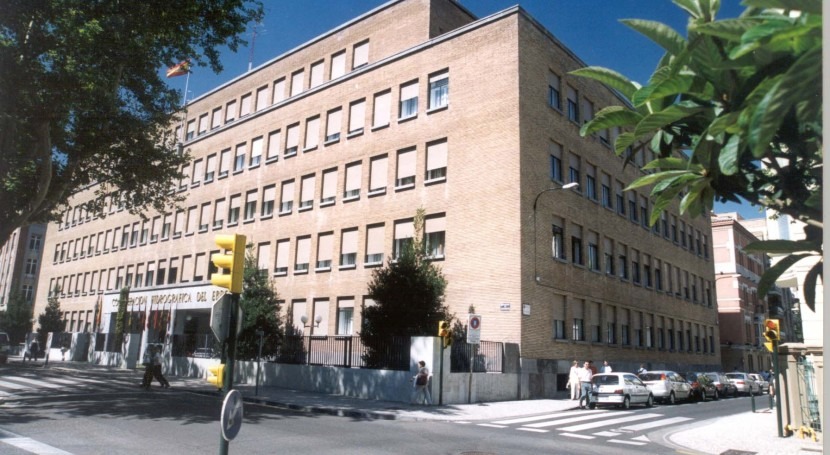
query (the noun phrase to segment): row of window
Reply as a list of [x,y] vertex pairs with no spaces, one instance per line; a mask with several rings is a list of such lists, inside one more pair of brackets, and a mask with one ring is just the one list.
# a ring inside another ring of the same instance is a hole
[[[299,201],[297,212],[312,210],[316,200],[321,207],[333,206],[336,202],[339,188],[344,204],[361,198],[361,187],[363,183],[363,160],[345,164],[344,169],[332,168],[305,175],[297,179],[288,179],[278,184],[273,184],[209,202],[145,221],[137,221],[123,226],[56,245],[53,259],[54,263],[87,257],[173,238],[207,232],[209,228],[220,229],[254,221],[258,213],[261,220],[270,219],[277,208],[279,217],[293,213],[295,200]],[[445,138],[425,144],[425,156],[424,185],[446,182],[447,170],[447,142]],[[414,188],[416,183],[417,147],[409,147],[395,153],[395,192]],[[388,153],[369,158],[368,197],[386,194],[390,166]],[[279,196],[279,207],[275,205]],[[344,179],[337,176],[342,172]]]
[[554,217],[552,228],[552,237],[551,254],[554,260],[569,261],[575,265],[599,273],[604,273],[639,286],[670,294],[680,298],[712,307],[711,282],[673,265],[592,230],[587,230],[577,224],[569,222],[560,217]]
[[[211,254],[219,251],[211,251],[156,261],[68,275],[50,280],[50,290],[60,289],[61,295],[83,295],[118,289],[127,286],[137,288],[182,283],[206,281],[216,270],[209,258]],[[335,266],[341,270],[355,269],[360,261],[358,257],[360,232],[358,226],[341,230],[337,234],[333,231],[310,235],[299,236],[293,239],[280,239],[275,242],[276,255],[272,257],[272,242],[262,242],[255,246],[259,269],[270,271],[273,263],[273,274],[278,277],[289,274],[289,258],[293,254],[292,274],[307,274],[312,268],[316,272],[330,272]],[[428,255],[434,259],[444,259],[445,241],[445,214],[437,214],[425,217],[423,241]],[[384,247],[386,223],[366,225],[364,233],[365,237],[363,265],[369,267],[382,265],[385,253]],[[411,241],[414,234],[414,223],[412,219],[393,222],[394,240],[392,249],[393,257],[397,257],[404,246]],[[340,253],[336,264],[333,255],[337,248]],[[313,264],[311,251],[316,251]],[[335,236],[339,241],[339,247],[335,246]]]

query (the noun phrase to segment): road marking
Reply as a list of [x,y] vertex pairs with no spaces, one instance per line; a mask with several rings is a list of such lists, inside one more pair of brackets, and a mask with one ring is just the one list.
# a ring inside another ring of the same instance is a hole
[[620,428],[620,430],[633,431],[639,431],[658,427],[686,421],[691,420],[691,418],[685,417],[674,417],[676,418],[671,418],[657,421],[644,423]]
[[647,443],[650,442],[650,441],[646,435],[641,435],[641,436],[633,438],[630,439],[637,441],[642,441]]
[[531,428],[525,428],[519,427],[521,428],[517,428],[517,430],[530,432],[543,433],[547,433],[550,431],[548,430],[537,429]]
[[[554,414],[550,414],[538,416],[519,418],[497,421],[492,423],[499,424],[512,424],[530,422],[552,418],[562,417],[564,413],[556,413]],[[590,411],[586,411],[576,414],[582,416],[586,414],[606,413],[609,411],[601,411],[594,410]]]
[[561,433],[560,435],[574,438],[585,439],[595,439],[595,437],[586,435],[567,433]]
[[31,386],[19,384],[17,383],[0,380],[0,387],[17,390],[24,390],[29,389],[32,387]]
[[647,413],[633,416],[588,423],[561,428],[558,430],[564,431],[573,432],[596,428],[614,424],[625,423],[625,422],[648,419],[656,417],[662,417],[661,414]]
[[610,439],[606,442],[613,443],[621,444],[634,445],[639,446],[646,445],[646,443],[640,442],[622,440]]
[[508,426],[503,425],[485,424],[478,424],[478,426],[488,427],[493,428],[505,428]]
[[23,387],[28,388],[63,388],[63,386],[49,383],[46,379],[42,378],[32,378],[17,376],[7,376],[3,378],[5,379],[19,385],[25,386]]
[[73,455],[70,453],[26,437],[13,437],[11,438],[0,438],[0,442],[16,447],[25,451],[33,453],[37,455]]
[[594,436],[609,437],[615,437],[620,435],[621,433],[610,431],[605,431],[601,432],[593,433]]
[[[524,426],[534,428],[542,428],[546,427],[559,425],[588,420],[592,420],[606,417],[611,414],[605,413],[597,414],[578,417],[562,419],[544,422],[533,424],[524,425]],[[624,415],[631,414],[634,412],[628,411],[614,413],[613,415]]]

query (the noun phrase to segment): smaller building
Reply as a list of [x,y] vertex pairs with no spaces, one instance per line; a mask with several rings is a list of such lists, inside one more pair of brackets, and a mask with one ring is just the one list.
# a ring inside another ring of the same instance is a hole
[[7,241],[0,248],[0,311],[7,311],[9,300],[18,295],[30,305],[34,304],[43,249],[46,226],[42,224],[33,224],[16,229]]

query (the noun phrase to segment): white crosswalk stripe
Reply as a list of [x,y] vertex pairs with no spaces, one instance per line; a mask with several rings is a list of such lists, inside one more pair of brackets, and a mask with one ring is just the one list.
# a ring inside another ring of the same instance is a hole
[[645,414],[638,414],[633,416],[629,416],[595,422],[587,423],[559,428],[559,430],[569,432],[575,432],[612,425],[638,420],[648,419],[662,416],[661,414],[647,413]]
[[9,397],[29,392],[35,392],[39,390],[66,391],[71,391],[80,388],[100,388],[105,387],[110,388],[114,387],[118,388],[133,385],[132,381],[114,380],[101,380],[77,376],[57,377],[46,375],[41,376],[23,375],[5,375],[0,378],[0,397]]

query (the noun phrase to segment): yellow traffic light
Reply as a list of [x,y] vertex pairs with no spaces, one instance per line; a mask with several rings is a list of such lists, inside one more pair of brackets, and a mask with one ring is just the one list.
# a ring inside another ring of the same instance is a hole
[[764,336],[768,342],[776,342],[780,340],[780,327],[778,319],[766,319],[764,325]]
[[445,332],[446,331],[448,327],[448,323],[445,321],[440,321],[438,325],[438,335],[439,337],[443,337]]
[[444,348],[449,347],[452,342],[452,332],[450,329],[449,323],[445,321],[441,321],[439,324],[438,336],[443,339],[443,344]]
[[238,294],[242,292],[242,286],[244,266],[246,237],[239,234],[232,234],[228,235],[217,235],[215,238],[215,243],[224,250],[230,250],[230,253],[220,253],[211,255],[211,260],[217,268],[225,269],[230,272],[227,274],[216,273],[211,275],[211,281],[214,285],[226,288],[233,293]]
[[224,374],[225,364],[219,364],[208,367],[207,382],[214,385],[219,389],[223,389],[224,385]]
[[774,352],[774,347],[772,342],[765,342],[764,345],[766,349],[770,352]]

